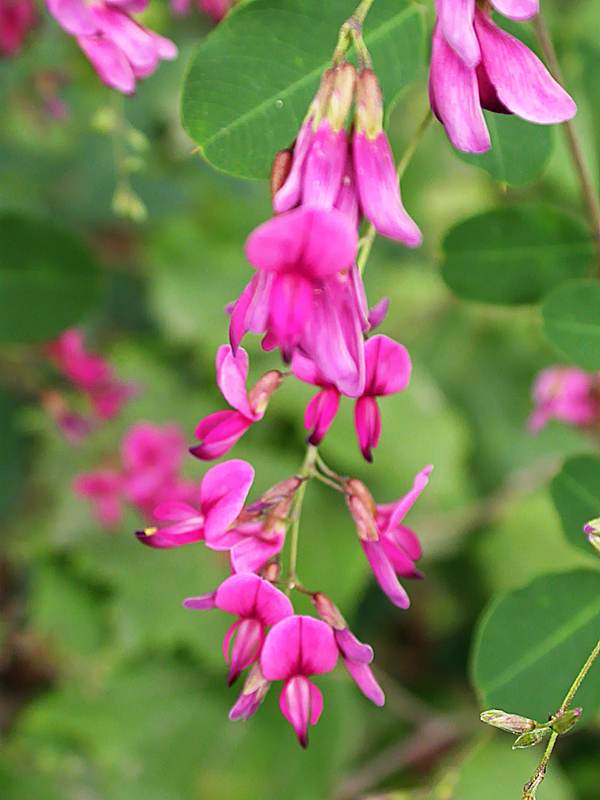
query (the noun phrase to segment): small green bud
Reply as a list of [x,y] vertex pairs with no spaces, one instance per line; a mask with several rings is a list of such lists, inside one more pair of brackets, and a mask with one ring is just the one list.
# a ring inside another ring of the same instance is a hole
[[582,714],[582,707],[578,707],[573,709],[557,714],[551,719],[549,724],[553,731],[561,735],[562,735],[570,731],[577,723]]
[[91,124],[94,129],[103,134],[109,134],[113,132],[117,125],[117,116],[114,110],[109,107],[103,107],[98,109],[92,118]]
[[529,748],[537,745],[550,735],[550,726],[543,726],[522,734],[513,742],[512,750]]
[[127,133],[127,143],[132,149],[138,152],[143,152],[147,150],[149,146],[149,142],[145,134],[135,128],[130,128]]
[[482,722],[513,734],[521,734],[532,731],[538,726],[534,720],[514,714],[510,714],[500,710],[488,710],[479,715]]
[[147,217],[147,210],[143,202],[132,190],[125,186],[121,186],[116,188],[112,201],[112,210],[116,216],[127,218],[139,223],[145,221]]

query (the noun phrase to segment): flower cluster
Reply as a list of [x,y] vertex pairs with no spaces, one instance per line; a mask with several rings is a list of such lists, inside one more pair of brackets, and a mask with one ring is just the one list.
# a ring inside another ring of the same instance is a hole
[[180,477],[181,466],[186,452],[185,437],[176,425],[159,426],[149,422],[140,422],[130,428],[121,443],[120,464],[116,467],[111,466],[76,476],[73,487],[75,492],[91,502],[96,517],[106,528],[114,528],[121,521],[125,502],[132,505],[150,519],[155,506],[166,500],[185,502],[194,495],[196,484]]
[[74,36],[79,46],[91,62],[102,81],[111,87],[126,94],[132,94],[135,90],[137,81],[151,75],[157,68],[161,60],[173,60],[177,55],[177,49],[174,43],[138,23],[130,14],[145,11],[149,0],[94,0],[89,4],[83,0],[45,0],[48,10],[66,32]]
[[511,19],[521,21],[535,16],[538,11],[538,0],[496,0],[480,2],[473,0],[436,0],[437,20],[433,35],[429,88],[432,109],[444,126],[451,142],[459,150],[478,153],[490,150],[491,143],[482,108],[498,113],[514,114],[533,123],[544,124],[560,123],[573,117],[577,111],[574,101],[550,74],[538,57],[523,43],[497,26],[491,18],[492,5],[502,14]]
[[42,397],[42,403],[45,409],[55,420],[67,439],[74,442],[78,441],[89,432],[100,422],[112,419],[119,415],[124,404],[128,402],[137,392],[136,386],[120,381],[109,363],[101,355],[87,351],[83,334],[79,329],[69,329],[46,347],[46,354],[54,366],[71,385],[87,399],[91,413],[84,415],[72,410],[62,394],[56,391],[46,391]]
[[533,397],[535,408],[529,419],[529,429],[534,433],[539,432],[552,418],[576,427],[588,428],[600,422],[600,375],[589,373],[575,367],[555,366],[543,370],[536,378],[533,389]]
[[35,3],[31,0],[0,0],[0,56],[14,56],[20,51],[29,32],[36,26],[38,19]]

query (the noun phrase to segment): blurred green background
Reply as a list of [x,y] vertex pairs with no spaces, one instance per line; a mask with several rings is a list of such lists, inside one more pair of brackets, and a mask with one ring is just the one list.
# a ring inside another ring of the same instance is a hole
[[[510,738],[479,729],[479,701],[469,682],[469,656],[475,624],[490,598],[545,572],[593,564],[594,558],[568,545],[549,497],[548,482],[566,455],[592,451],[596,445],[582,434],[554,423],[533,439],[526,430],[532,379],[541,368],[559,360],[543,338],[537,310],[529,306],[501,307],[457,300],[440,277],[441,242],[452,225],[482,211],[541,201],[585,219],[561,130],[550,131],[549,159],[534,181],[510,187],[455,155],[438,124],[428,130],[402,182],[405,204],[424,232],[426,244],[415,252],[378,239],[365,275],[370,302],[389,295],[392,307],[382,329],[408,346],[415,366],[410,390],[382,402],[384,433],[372,467],[363,463],[351,436],[351,405],[347,403],[322,448],[323,456],[336,470],[367,480],[377,500],[388,501],[406,491],[415,472],[430,461],[436,466],[431,483],[408,520],[423,539],[425,581],[409,586],[413,605],[407,613],[395,610],[373,584],[344,503],[318,484],[309,486],[302,523],[299,567],[306,585],[326,591],[341,608],[359,637],[372,643],[389,703],[376,710],[357,692],[341,669],[319,681],[325,692],[325,712],[304,753],[278,711],[276,690],[251,722],[231,724],[226,717],[237,690],[226,690],[219,643],[228,623],[217,614],[195,615],[181,609],[181,598],[213,589],[227,570],[225,560],[199,547],[161,553],[140,547],[132,533],[141,521],[132,511],[116,533],[100,530],[87,505],[71,491],[72,478],[115,454],[124,431],[135,421],[178,422],[191,442],[195,423],[204,415],[225,406],[214,384],[214,351],[226,338],[225,305],[239,294],[250,273],[242,252],[245,236],[271,213],[267,184],[227,178],[201,161],[179,123],[178,90],[192,48],[211,27],[199,12],[173,21],[166,6],[155,0],[147,22],[178,42],[181,57],[141,84],[135,97],[121,103],[99,82],[74,43],[46,16],[19,57],[0,63],[0,210],[60,224],[84,240],[95,253],[102,270],[101,296],[82,322],[91,346],[107,356],[122,378],[139,383],[143,390],[118,418],[75,447],[66,443],[38,404],[26,378],[32,347],[7,344],[1,347],[0,572],[0,799],[7,800],[305,800],[373,796],[394,790],[394,797],[515,798],[536,761],[532,752],[510,753]],[[577,124],[596,177],[598,173],[600,11],[596,0],[546,3],[568,85],[580,108]],[[256,467],[255,494],[296,471],[304,455],[303,409],[311,388],[287,382],[272,401],[265,421],[251,430],[233,452]],[[542,796],[548,800],[598,800],[600,733],[597,723],[563,741]],[[149,212],[139,224],[115,217],[110,204],[116,181],[114,137],[97,129],[98,112],[110,108],[147,137],[148,148],[131,152],[143,162],[130,181]],[[427,110],[424,70],[392,113],[390,139],[399,155]],[[67,116],[53,121],[44,110],[40,86],[48,72],[55,76]],[[276,363],[248,340],[253,378]],[[199,479],[205,468],[190,457],[185,474]]]

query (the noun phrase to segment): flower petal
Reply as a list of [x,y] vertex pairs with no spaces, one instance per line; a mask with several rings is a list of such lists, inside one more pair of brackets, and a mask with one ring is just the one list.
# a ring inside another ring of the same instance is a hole
[[217,591],[216,606],[222,610],[243,618],[253,618],[258,620],[264,625],[272,625],[293,614],[293,608],[288,597],[267,581],[252,573],[242,573],[231,576],[223,582]]
[[280,697],[280,708],[283,715],[292,726],[302,747],[306,748],[308,744],[308,724],[316,725],[323,711],[323,701],[322,694],[318,688],[304,676],[295,676],[285,682]]
[[387,595],[393,604],[400,608],[405,609],[410,606],[410,600],[406,592],[399,582],[395,572],[383,549],[381,542],[377,541],[369,541],[361,540],[361,544],[376,579],[384,593]]
[[209,469],[202,480],[200,491],[201,508],[205,518],[205,535],[207,542],[229,528],[241,511],[254,478],[254,469],[247,461],[234,459],[223,463]]
[[362,454],[366,461],[372,463],[372,451],[378,444],[381,433],[381,415],[375,398],[370,396],[362,396],[356,401],[355,408],[355,427],[360,449]]
[[392,339],[384,335],[375,335],[367,341],[365,347],[365,354],[366,374],[364,394],[375,396],[383,396],[397,393],[406,389],[410,379],[412,367],[410,356],[405,347]]
[[231,346],[223,345],[217,350],[216,361],[216,367],[217,383],[224,397],[231,406],[247,418],[252,419],[253,415],[249,405],[246,385],[248,376],[249,362],[247,351],[240,347],[234,355]]
[[474,30],[473,23],[475,8],[475,0],[436,0],[436,9],[440,27],[446,41],[467,67],[472,68],[478,64],[481,57],[479,45]]
[[97,27],[90,9],[84,0],[46,0],[46,5],[50,14],[52,15],[65,31],[75,36],[90,36],[97,33]]
[[333,387],[329,387],[322,390],[313,397],[309,402],[305,410],[304,421],[305,428],[309,430],[310,434],[308,438],[309,443],[316,446],[322,441],[334,420],[339,408],[340,400],[340,395],[337,389]]
[[213,460],[227,453],[253,424],[253,420],[248,418],[233,409],[212,413],[199,422],[195,432],[195,437],[201,440],[201,444],[190,448],[190,453],[201,460]]
[[134,94],[136,81],[132,67],[123,52],[111,41],[95,36],[78,36],[77,42],[94,67],[99,76],[104,83],[126,94]]
[[338,646],[344,658],[357,663],[363,663],[367,664],[372,662],[374,657],[373,649],[367,644],[361,643],[348,628],[333,631]]
[[498,12],[508,18],[518,21],[523,21],[533,18],[539,11],[539,0],[492,0],[492,4]]
[[411,490],[399,500],[393,504],[393,508],[388,521],[387,530],[393,530],[400,524],[429,482],[429,478],[433,469],[433,465],[428,465],[419,472],[415,477]]
[[344,659],[345,666],[351,676],[363,694],[376,705],[380,707],[385,704],[385,696],[383,691],[375,678],[371,669],[367,664]]
[[291,616],[277,623],[268,634],[261,655],[261,668],[264,675],[268,680],[284,680],[295,675],[309,675],[329,672],[334,668],[337,661],[338,651],[331,628],[322,621],[306,616]]
[[328,209],[332,208],[338,197],[342,183],[348,151],[347,135],[345,130],[334,131],[328,120],[324,119],[321,123],[312,141],[305,167],[303,181],[303,193],[302,202],[304,206]]
[[312,116],[301,125],[294,147],[292,165],[289,173],[284,183],[273,197],[273,207],[276,212],[281,213],[287,211],[300,204],[302,188],[302,178],[307,155],[315,135],[312,123]]

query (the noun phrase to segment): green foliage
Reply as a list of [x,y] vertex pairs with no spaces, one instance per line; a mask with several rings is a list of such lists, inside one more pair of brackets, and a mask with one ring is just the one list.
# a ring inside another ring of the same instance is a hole
[[552,497],[560,518],[564,533],[571,543],[591,554],[592,550],[583,531],[584,524],[597,516],[600,505],[600,458],[590,455],[569,458],[564,464],[560,472],[553,480],[551,486]]
[[17,428],[17,406],[16,399],[0,390],[0,441],[2,445],[0,449],[0,509],[1,513],[7,513],[18,498],[23,476],[24,459],[23,454],[23,440]]
[[554,141],[553,129],[548,126],[534,125],[515,116],[484,112],[493,147],[488,152],[481,154],[472,154],[455,151],[459,158],[469,164],[483,169],[499,182],[516,186],[529,183],[538,178],[545,169],[552,153]]
[[525,206],[489,211],[466,220],[455,226],[447,235],[444,241],[443,277],[450,288],[463,299],[511,305],[537,302],[549,291],[569,278],[584,277],[595,249],[585,226],[561,212],[545,206]]
[[[344,0],[257,0],[242,7],[228,18],[198,47],[189,69],[184,86],[182,104],[182,123],[205,157],[214,167],[246,179],[267,177],[275,153],[293,142],[323,72],[330,64],[339,28],[352,11],[352,5]],[[371,53],[387,103],[391,107],[402,89],[415,79],[423,58],[422,14],[416,6],[405,0],[378,0],[365,23],[365,41]]]
[[545,298],[542,308],[544,331],[548,339],[563,357],[587,370],[600,370],[600,282],[593,280],[579,280],[566,283],[558,287]]
[[48,340],[72,325],[82,321],[99,299],[100,283],[97,263],[91,251],[74,235],[46,222],[32,220],[10,214],[0,217],[0,277],[2,289],[0,296],[0,342],[28,343]]
[[[571,572],[539,576],[526,587],[501,596],[493,602],[481,620],[475,639],[472,675],[483,706],[499,708],[543,721],[558,709],[571,684],[600,637],[600,570],[579,570]],[[583,706],[587,720],[600,708],[600,672],[592,670],[577,695],[577,704]]]

